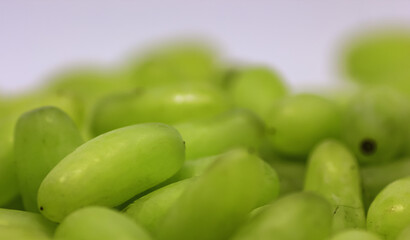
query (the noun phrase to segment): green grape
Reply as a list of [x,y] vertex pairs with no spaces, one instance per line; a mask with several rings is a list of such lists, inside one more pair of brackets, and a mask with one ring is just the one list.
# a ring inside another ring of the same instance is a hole
[[331,235],[332,213],[330,204],[323,198],[315,194],[306,192],[301,192],[288,195],[277,200],[268,206],[252,218],[240,228],[231,240],[268,240],[272,239],[279,240],[325,240]]
[[365,209],[368,209],[371,203],[380,191],[389,184],[396,180],[410,175],[410,158],[404,158],[393,162],[389,162],[382,164],[362,166],[360,170],[362,179],[363,191],[363,198]]
[[209,240],[227,239],[240,224],[244,221],[251,210],[267,203],[271,201],[277,197],[279,189],[277,176],[274,170],[268,166],[260,159],[255,155],[249,154],[247,151],[239,149],[226,154],[222,158],[215,162],[200,176],[191,183],[168,212],[159,228],[158,239],[176,240],[189,240],[193,239],[200,240],[211,239]]
[[13,156],[13,133],[15,118],[13,117],[9,118],[3,117],[0,121],[0,185],[0,207],[4,207],[8,205],[17,198],[19,194],[18,183]]
[[91,207],[86,207],[78,210],[67,216],[61,223],[56,230],[54,240],[78,240],[82,239],[87,240],[112,240],[116,239],[127,240],[150,240],[152,239],[144,229],[126,216],[120,213],[110,209],[102,207],[93,206]]
[[252,110],[259,115],[262,119],[266,119],[271,108],[274,103],[285,96],[289,92],[278,75],[270,69],[262,67],[254,67],[242,70],[241,70],[233,76],[229,83],[229,87],[228,88],[229,94],[233,101],[235,106]]
[[397,240],[406,240],[410,239],[410,225],[406,225],[408,226],[402,230],[396,239]]
[[92,123],[93,134],[97,135],[121,127],[138,123],[151,122],[162,122],[168,124],[173,124],[194,119],[213,116],[223,112],[229,108],[229,104],[227,98],[223,95],[222,91],[210,85],[197,83],[197,84],[181,84],[169,86],[165,86],[148,89],[137,89],[136,91],[114,95],[101,100],[95,107]]
[[342,126],[342,137],[351,150],[355,153],[360,163],[365,164],[385,162],[393,160],[401,154],[404,150],[406,141],[409,135],[409,129],[405,120],[409,116],[408,100],[392,89],[378,87],[380,88],[369,88],[361,92],[353,98],[346,110]]
[[352,228],[365,228],[365,214],[362,201],[362,192],[360,179],[359,168],[357,161],[351,152],[342,144],[335,140],[325,140],[316,147],[311,154],[308,161],[304,190],[314,192],[324,197],[332,204],[333,210],[333,224],[332,228],[333,232],[338,232],[345,229]]
[[159,225],[171,208],[176,202],[183,192],[191,183],[191,179],[187,179],[166,186],[148,194],[138,199],[131,204],[125,209],[125,213],[150,232],[154,235],[158,233],[159,229]]
[[51,240],[55,229],[57,225],[49,221],[39,214],[16,210],[4,209],[0,209],[0,239],[21,240]]
[[244,147],[258,149],[264,134],[264,128],[263,124],[252,112],[242,109],[237,109],[219,115],[215,117],[177,124],[175,127],[181,134],[186,142],[186,156],[187,160],[191,160],[207,156],[216,155],[237,147]]
[[268,129],[268,136],[273,148],[279,155],[294,158],[306,158],[312,148],[322,140],[331,137],[338,137],[340,130],[341,115],[340,110],[337,105],[329,100],[319,96],[305,93],[291,96],[280,101],[273,107],[271,112],[267,121]]
[[109,132],[91,140],[82,145],[59,162],[49,173],[41,184],[38,193],[38,206],[42,214],[53,221],[61,221],[66,215],[79,208],[91,205],[99,205],[112,207],[120,204],[140,193],[160,183],[175,174],[180,168],[184,160],[184,143],[179,133],[173,128],[167,125],[159,123],[148,123],[126,127]]
[[383,240],[382,238],[374,233],[363,230],[357,229],[351,229],[349,230],[343,231],[333,236],[330,240]]
[[410,90],[408,82],[410,79],[410,32],[404,29],[400,31],[395,30],[391,31],[381,30],[356,37],[347,48],[343,61],[344,66],[348,76],[359,83],[372,84],[377,84],[381,83],[390,85],[407,82],[407,89]]
[[182,43],[162,47],[147,53],[143,58],[133,62],[130,64],[129,69],[131,77],[136,81],[139,86],[148,87],[165,85],[169,83],[211,81],[215,79],[219,71],[215,54],[210,48],[202,44],[194,43]]
[[367,228],[368,230],[379,234],[383,236],[388,240],[394,240],[403,229],[410,224],[410,177],[406,177],[395,181],[383,189],[376,197],[369,208],[367,218]]
[[173,176],[168,180],[175,182],[179,181],[193,177],[196,177],[202,175],[208,168],[210,166],[216,161],[223,157],[225,153],[217,155],[215,155],[201,158],[190,161],[186,161],[180,170]]
[[55,107],[41,107],[25,113],[20,117],[16,126],[14,140],[14,155],[19,185],[22,196],[25,209],[34,212],[38,211],[37,204],[37,195],[38,189],[42,181],[50,170],[62,159],[83,143],[80,133],[73,122],[67,114]]

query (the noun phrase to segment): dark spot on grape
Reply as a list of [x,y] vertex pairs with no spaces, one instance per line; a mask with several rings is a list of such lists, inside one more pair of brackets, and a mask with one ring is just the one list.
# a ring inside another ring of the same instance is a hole
[[360,144],[360,148],[361,152],[365,155],[371,155],[375,153],[377,149],[377,143],[372,139],[368,138],[363,140],[362,140]]
[[45,209],[41,206],[40,205],[40,210],[43,211]]

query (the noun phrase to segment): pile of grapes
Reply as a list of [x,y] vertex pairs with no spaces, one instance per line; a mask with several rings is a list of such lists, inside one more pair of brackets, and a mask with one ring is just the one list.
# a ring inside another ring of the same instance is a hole
[[54,74],[46,84],[21,95],[0,97],[0,239],[9,240],[98,240],[378,240],[410,240],[410,34],[402,31],[391,32],[378,32],[358,38],[348,44],[341,59],[344,77],[350,80],[348,87],[321,93],[295,93],[290,91],[279,74],[264,66],[223,63],[214,52],[202,45],[189,43],[159,47],[126,61],[118,68],[82,67]]

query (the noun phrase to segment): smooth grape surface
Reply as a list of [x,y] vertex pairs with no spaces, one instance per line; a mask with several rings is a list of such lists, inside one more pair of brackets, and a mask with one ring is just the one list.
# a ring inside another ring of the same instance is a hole
[[240,224],[245,220],[247,215],[252,209],[265,204],[271,201],[277,197],[279,189],[278,181],[276,173],[259,158],[243,150],[234,150],[214,163],[186,189],[176,203],[165,217],[163,222],[159,228],[158,239],[177,240],[189,240],[193,239],[202,240],[208,239],[210,240],[227,239]]
[[148,123],[130,126],[109,132],[91,140],[82,145],[58,163],[45,178],[40,186],[38,194],[38,206],[42,214],[53,221],[60,221],[71,212],[82,207],[92,205],[99,205],[113,207],[122,203],[141,192],[160,183],[170,177],[178,171],[184,162],[184,143],[179,133],[173,128],[167,125],[158,123]]
[[19,119],[15,129],[14,146],[14,154],[19,186],[22,196],[25,209],[34,212],[38,211],[37,204],[37,195],[38,189],[42,181],[48,173],[57,163],[83,143],[81,135],[74,123],[67,114],[55,107],[43,107],[25,113]]
[[258,149],[264,135],[264,126],[260,119],[251,112],[243,109],[239,109],[237,110],[233,110],[214,117],[175,125],[175,128],[179,131],[186,142],[186,156],[187,160],[191,160],[203,157],[219,154],[234,148],[241,147],[256,149]]
[[255,68],[244,69],[235,74],[231,80],[230,78],[229,89],[229,94],[235,106],[252,110],[262,119],[266,119],[271,108],[274,103],[285,96],[288,91],[281,79],[275,72],[267,68],[261,67],[253,67]]
[[80,209],[69,215],[57,228],[54,239],[57,240],[114,240],[118,239],[125,240],[150,240],[152,239],[147,232],[143,228],[123,214],[107,208],[94,206]]
[[280,101],[273,106],[267,121],[268,129],[268,136],[275,151],[279,154],[286,157],[301,158],[306,157],[314,146],[322,140],[326,138],[339,136],[341,116],[340,110],[336,104],[329,100],[322,97],[311,94],[304,93],[291,96]]
[[168,86],[161,86],[153,88],[141,88],[125,93],[121,93],[109,96],[99,101],[95,107],[92,122],[92,131],[95,136],[111,130],[129,125],[147,122],[160,122],[168,124],[174,124],[200,118],[204,118],[214,116],[227,110],[230,106],[228,99],[221,90],[211,85],[197,83],[195,84],[179,84]]
[[362,191],[358,163],[354,156],[343,144],[336,140],[325,140],[316,147],[309,158],[308,162],[304,189],[307,191],[312,191],[324,197],[332,204],[333,210],[333,224],[332,229],[334,233],[349,228],[364,228],[366,224],[365,219],[365,214],[362,201]]
[[172,206],[178,201],[178,199],[188,186],[191,184],[192,180],[191,179],[187,179],[166,186],[140,198],[130,205],[125,209],[125,213],[150,232],[154,234],[154,235],[158,234],[159,226],[169,211]]
[[278,240],[324,240],[330,237],[332,220],[332,210],[330,204],[324,198],[312,193],[295,193],[281,198],[264,208],[239,229],[235,235],[230,240],[269,240],[273,239]]
[[4,209],[0,209],[0,239],[9,240],[51,240],[55,230],[56,224],[49,221],[39,214],[16,210]]
[[352,229],[354,230],[349,230],[343,231],[337,234],[330,239],[331,240],[383,240],[382,237],[381,237],[374,233],[359,229]]
[[369,231],[373,231],[383,236],[388,240],[394,240],[403,229],[410,224],[410,177],[406,177],[391,183],[380,192],[372,203],[369,208],[367,218],[367,227]]

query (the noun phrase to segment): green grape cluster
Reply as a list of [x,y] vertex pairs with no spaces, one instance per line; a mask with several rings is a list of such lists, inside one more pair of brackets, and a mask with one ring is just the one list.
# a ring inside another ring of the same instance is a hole
[[409,34],[368,35],[348,45],[342,60],[347,79],[355,79],[355,86],[340,90],[342,95],[331,90],[324,94],[292,91],[278,72],[266,66],[250,65],[239,66],[222,62],[216,52],[203,44],[185,43],[159,47],[130,59],[119,67],[80,67],[51,75],[46,84],[25,94],[0,98],[0,239],[43,240],[277,240],[410,240],[410,126],[407,122],[410,116],[410,99],[405,87],[409,78]]

